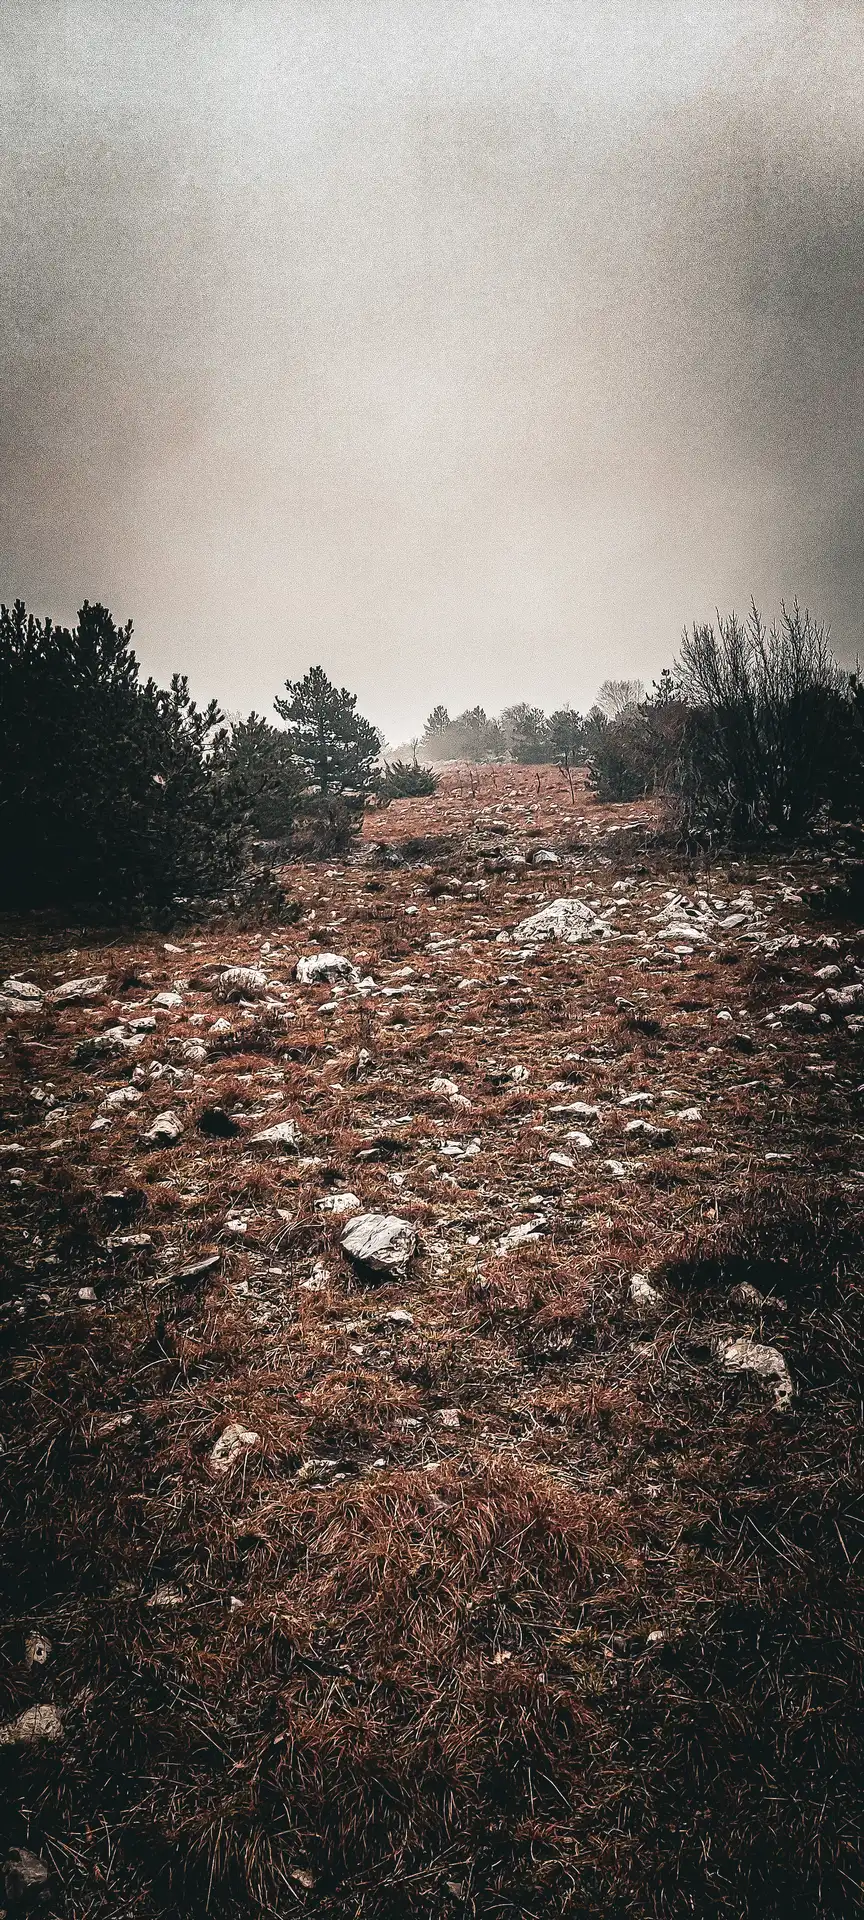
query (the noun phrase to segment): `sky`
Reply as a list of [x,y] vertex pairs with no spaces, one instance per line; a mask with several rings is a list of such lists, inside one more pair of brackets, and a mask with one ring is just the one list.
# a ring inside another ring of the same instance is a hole
[[0,16],[0,596],[68,621],[86,597],[133,621],[141,666],[163,682],[176,669],[230,712],[269,711],[281,685],[319,661],[394,742],[412,738],[432,705],[588,704],[604,677],[654,677],[674,656],[684,625],[756,598],[767,611],[796,595],[828,623],[842,660],[864,654],[864,5],[730,0],[109,0],[4,0]]

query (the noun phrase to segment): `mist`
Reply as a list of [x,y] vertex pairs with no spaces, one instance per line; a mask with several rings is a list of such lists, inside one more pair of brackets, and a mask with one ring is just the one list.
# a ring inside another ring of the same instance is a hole
[[45,4],[7,0],[0,28],[2,216],[0,595],[68,620],[87,596],[134,620],[141,665],[161,679],[177,668],[229,710],[269,710],[281,684],[319,660],[394,741],[412,737],[432,704],[587,703],[605,676],[653,677],[674,654],[683,624],[722,608],[797,596],[830,623],[837,652],[850,663],[861,646],[864,380],[864,14],[855,5],[547,3],[297,0]]

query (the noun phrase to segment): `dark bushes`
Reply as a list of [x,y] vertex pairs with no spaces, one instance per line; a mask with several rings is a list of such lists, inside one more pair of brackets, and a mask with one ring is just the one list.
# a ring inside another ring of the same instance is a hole
[[433,795],[437,791],[438,780],[433,770],[414,761],[409,763],[398,759],[386,765],[378,787],[379,796],[385,801]]
[[208,743],[221,716],[214,703],[201,711],[190,697],[186,680],[176,675],[167,690],[139,680],[138,663],[131,646],[132,622],[119,628],[104,607],[85,603],[72,630],[36,618],[19,602],[0,610],[0,902],[9,907],[56,906],[129,912],[163,910],[179,895],[207,895],[227,883],[241,864],[244,835],[228,789],[208,755]]

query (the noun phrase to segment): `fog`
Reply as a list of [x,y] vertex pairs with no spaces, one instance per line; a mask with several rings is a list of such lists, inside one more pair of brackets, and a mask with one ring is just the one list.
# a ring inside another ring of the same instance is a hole
[[395,741],[417,733],[431,704],[586,703],[606,675],[652,677],[674,653],[683,623],[725,607],[798,595],[826,619],[845,660],[861,647],[864,366],[864,15],[860,6],[617,0],[253,0],[5,1],[0,28],[2,175],[0,595],[68,619],[86,596],[133,620],[142,665],[162,679],[176,668],[231,710],[268,710],[281,682],[319,660]]

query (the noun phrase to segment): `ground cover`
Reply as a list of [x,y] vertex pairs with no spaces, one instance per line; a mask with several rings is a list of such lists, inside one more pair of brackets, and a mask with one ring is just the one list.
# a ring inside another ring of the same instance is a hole
[[[451,769],[434,797],[371,812],[350,861],[286,869],[293,924],[217,924],[137,937],[7,922],[0,943],[2,1473],[4,1625],[0,1642],[0,1838],[46,1863],[48,1911],[71,1915],[310,1913],[316,1915],[842,1915],[861,1908],[861,1469],[864,940],[853,925],[812,912],[827,855],[799,850],[699,866],[677,853],[651,805],[603,808],[552,768]],[[370,1274],[342,1252],[344,1229],[362,1213],[397,1215],[417,1232],[405,1273]],[[560,899],[581,901],[588,938],[539,940],[525,924]],[[306,985],[296,963],[331,952],[354,971]]]

